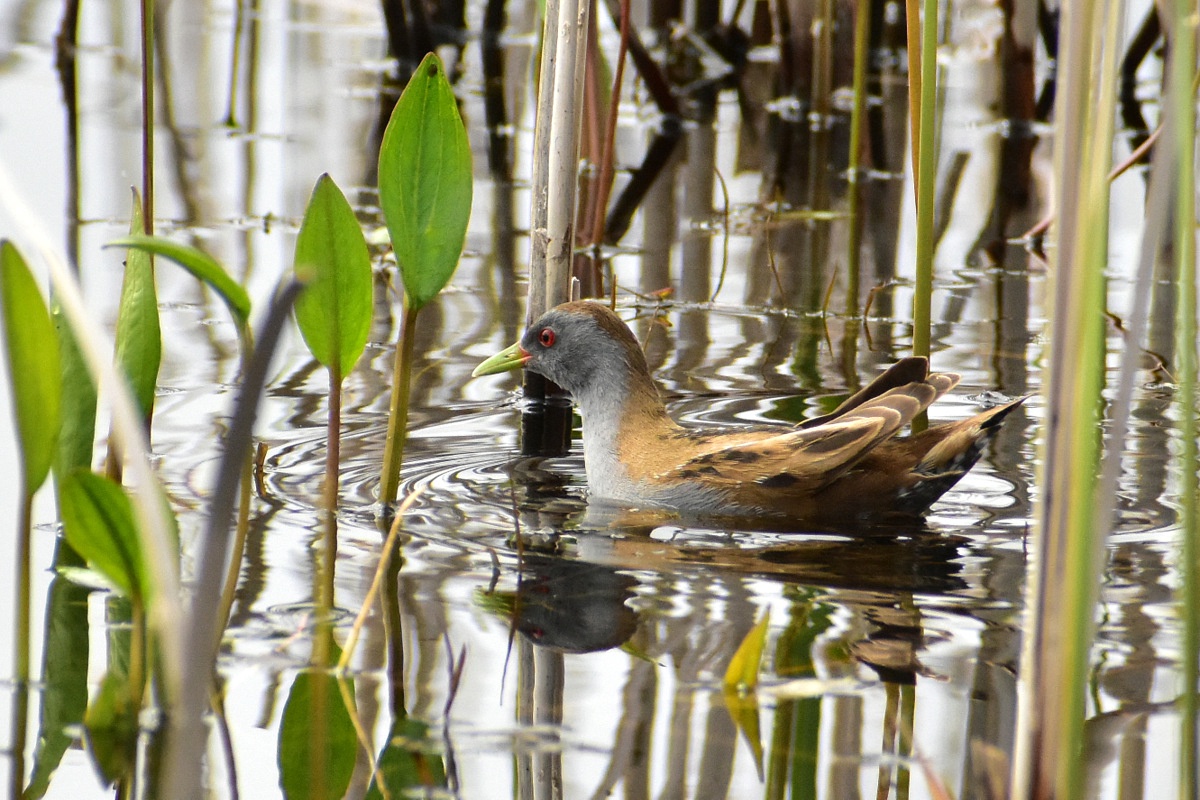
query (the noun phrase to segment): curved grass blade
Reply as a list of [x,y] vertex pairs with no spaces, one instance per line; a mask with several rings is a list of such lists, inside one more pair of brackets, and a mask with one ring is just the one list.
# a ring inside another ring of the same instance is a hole
[[311,196],[296,243],[294,265],[297,278],[308,283],[295,304],[295,316],[303,337],[314,357],[338,376],[343,378],[362,354],[369,332],[372,313],[372,278],[369,252],[360,226],[349,203],[329,175],[324,173],[318,180]]
[[[157,378],[161,360],[161,336],[153,264],[150,252],[134,246],[127,254],[116,329],[116,358],[128,379],[134,396],[148,422],[152,416]],[[133,191],[130,236],[141,236],[145,234],[141,200],[135,188]]]
[[54,457],[60,426],[61,379],[57,337],[45,303],[26,262],[11,242],[3,239],[0,243],[0,312],[3,316],[3,330],[23,466],[24,492],[30,496],[44,482]]
[[209,703],[208,693],[220,633],[227,621],[220,616],[222,576],[229,554],[229,526],[237,500],[243,456],[249,446],[260,399],[264,390],[271,359],[300,287],[293,282],[282,287],[268,308],[258,330],[258,343],[244,375],[231,421],[223,443],[222,460],[207,508],[207,520],[199,551],[195,556],[197,566],[190,614],[183,632],[185,662],[178,702],[171,716],[163,772],[169,796],[182,800],[201,797],[202,761],[205,756],[207,729],[202,716]]
[[251,308],[250,298],[246,292],[224,269],[215,259],[197,248],[158,236],[130,235],[109,242],[105,247],[119,247],[134,248],[165,257],[181,266],[215,290],[234,315],[240,328],[247,323]]
[[380,202],[410,306],[420,309],[437,295],[452,276],[461,254],[472,201],[471,155],[466,132],[442,64],[435,54],[429,53],[417,68],[395,107],[382,140],[378,167]]

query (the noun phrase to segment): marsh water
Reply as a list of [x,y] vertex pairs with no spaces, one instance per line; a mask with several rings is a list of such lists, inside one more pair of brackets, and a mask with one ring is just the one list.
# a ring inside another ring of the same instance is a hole
[[[391,612],[371,615],[353,665],[358,711],[378,743],[401,715],[426,722],[452,782],[438,797],[727,798],[990,797],[1011,752],[1041,405],[1046,262],[1018,239],[1049,211],[1051,139],[1041,111],[1049,60],[1027,3],[1008,21],[996,3],[953,0],[943,28],[933,366],[963,379],[931,412],[933,422],[960,419],[1006,398],[1032,394],[979,464],[917,524],[787,532],[588,507],[579,442],[562,458],[526,458],[518,440],[523,403],[513,375],[470,379],[475,364],[517,338],[523,326],[537,21],[534,3],[469,3],[466,28],[443,36],[474,155],[475,193],[465,253],[450,287],[421,315],[402,495],[423,490],[405,517],[401,567],[386,580]],[[615,275],[620,312],[641,339],[671,411],[687,423],[792,423],[821,413],[910,349],[914,234],[902,9],[887,4],[875,20],[863,162],[856,190],[848,180],[851,12],[830,2],[797,13],[791,38],[769,28],[767,4],[747,4],[734,33],[690,7],[673,26],[635,2],[635,20],[654,58],[670,67],[679,116],[665,115],[629,70],[616,133],[617,190],[637,211],[585,275]],[[318,175],[328,171],[348,194],[370,236],[383,228],[373,187],[375,148],[391,63],[381,9],[365,0],[169,4],[159,9],[156,230],[210,251],[244,283],[260,308],[290,269],[297,224]],[[133,3],[82,3],[74,94],[64,92],[54,65],[61,4],[33,1],[0,5],[0,160],[56,245],[77,262],[92,312],[112,330],[123,256],[101,246],[128,229],[129,186],[141,184],[138,25]],[[1085,753],[1096,798],[1172,797],[1176,774],[1179,629],[1171,595],[1178,578],[1169,376],[1147,355],[1126,450],[1118,529],[1106,552]],[[325,442],[327,380],[292,330],[277,356],[255,434],[266,450],[245,564],[219,666],[241,797],[280,796],[276,750],[282,701],[296,672],[307,665]],[[186,580],[238,378],[235,331],[221,303],[180,271],[158,267],[164,352],[152,439],[155,463],[180,518]],[[399,315],[393,265],[377,252],[377,309],[367,353],[345,383],[336,603],[348,623],[363,603],[382,551],[376,496]],[[1116,322],[1129,313],[1129,279],[1139,243],[1145,175],[1139,166],[1118,179],[1114,192],[1110,308]],[[762,680],[752,698],[728,699],[721,681],[737,647],[769,612]],[[109,797],[79,744],[66,751],[46,797]],[[54,503],[45,491],[39,503],[33,608],[44,609],[53,580]],[[1172,302],[1169,284],[1156,285],[1150,349],[1170,364]],[[88,675],[104,673],[107,595],[85,593],[92,627]],[[4,456],[2,552],[13,552],[17,464]],[[1151,53],[1133,87],[1152,121],[1161,64]],[[230,768],[214,743],[208,778],[215,796],[230,797]],[[602,7],[599,43],[611,66],[618,33]],[[363,796],[371,776],[361,758],[349,796]],[[639,202],[621,193],[640,177],[656,177]],[[1128,130],[1114,144],[1118,161],[1145,131]],[[25,233],[0,211],[0,235],[21,241]],[[1113,361],[1126,344],[1117,323],[1108,329]],[[6,407],[0,453],[16,453]],[[50,699],[34,690],[32,731]],[[11,663],[12,631],[4,628],[0,663]],[[593,148],[600,113],[584,123]],[[12,585],[5,557],[0,586]]]

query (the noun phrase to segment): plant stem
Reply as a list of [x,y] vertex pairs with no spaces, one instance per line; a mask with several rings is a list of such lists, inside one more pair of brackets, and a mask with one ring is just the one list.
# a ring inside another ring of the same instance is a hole
[[339,482],[341,391],[343,379],[338,368],[329,368],[329,381],[326,472],[323,493],[323,502],[325,518],[324,543],[324,554],[318,606],[318,614],[324,619],[332,613],[335,589],[335,566],[337,546],[337,513]]
[[1171,46],[1168,84],[1171,89],[1166,113],[1175,115],[1170,146],[1175,152],[1177,182],[1174,203],[1175,218],[1173,223],[1178,302],[1176,326],[1180,456],[1180,516],[1182,541],[1182,584],[1179,600],[1183,622],[1182,670],[1179,798],[1196,800],[1200,778],[1197,773],[1198,657],[1200,646],[1200,521],[1197,517],[1197,351],[1195,177],[1194,173],[1195,113],[1192,83],[1196,61],[1194,5],[1188,0],[1175,0],[1169,35]]
[[19,797],[23,788],[24,774],[24,756],[26,739],[30,653],[31,573],[31,539],[33,491],[23,491],[20,507],[17,560],[17,585],[14,658],[14,705],[12,721],[11,748],[12,764],[11,768],[10,797]]
[[154,0],[142,0],[141,6],[142,106],[142,163],[144,232],[148,235],[154,235],[154,127],[155,115],[154,92]]
[[1122,2],[1107,4],[1064,4],[1055,113],[1054,181],[1059,188],[1059,241],[1051,274],[1053,305],[1049,312],[1049,379],[1045,386],[1047,430],[1044,436],[1039,482],[1043,488],[1035,510],[1037,548],[1034,552],[1027,592],[1029,631],[1022,646],[1021,678],[1011,786],[1013,796],[1061,799],[1081,796],[1084,789],[1084,719],[1098,585],[1114,497],[1098,492],[1094,479],[1099,461],[1101,392],[1105,379],[1106,266],[1108,254],[1109,185],[1106,176],[1111,163]]
[[913,331],[913,355],[928,357],[930,353],[931,323],[931,302],[934,248],[933,233],[936,170],[935,147],[935,136],[937,73],[936,53],[937,45],[937,0],[923,0],[923,16],[921,31],[921,47],[919,133],[914,139],[917,157],[914,175],[917,196],[916,259],[916,280],[914,290]]
[[865,122],[866,91],[866,68],[869,51],[870,3],[861,2],[856,5],[854,28],[853,102],[850,123],[850,146],[848,172],[849,190],[849,244],[844,312],[847,317],[857,315],[859,308],[861,251],[863,224],[861,209],[862,192],[861,167],[862,134]]
[[131,598],[130,606],[131,610],[130,644],[128,674],[129,685],[131,689],[134,707],[140,709],[143,704],[146,680],[147,634],[146,626],[147,622],[144,600],[140,595]]
[[380,501],[386,505],[394,504],[398,496],[399,482],[407,431],[408,405],[411,383],[411,376],[415,339],[415,324],[419,308],[409,306],[406,300],[400,339],[396,352],[393,380],[393,388],[389,416],[389,424],[385,447],[383,472],[381,478]]
[[920,11],[918,4],[922,0],[905,0],[906,16],[906,27],[908,78],[908,93],[910,122],[911,166],[914,178],[914,205],[919,204],[916,179],[920,152],[920,113],[922,92]]
[[629,36],[630,16],[630,0],[620,0],[620,40],[615,74],[606,123],[605,136],[600,163],[600,172],[596,185],[596,193],[590,243],[597,247],[603,242],[605,221],[608,202],[612,186],[615,131],[618,115]]
[[254,451],[248,448],[243,465],[239,493],[239,505],[234,540],[230,549],[229,559],[221,596],[218,614],[217,639],[214,643],[214,652],[219,648],[220,638],[228,623],[237,588],[248,532],[248,521],[254,463]]

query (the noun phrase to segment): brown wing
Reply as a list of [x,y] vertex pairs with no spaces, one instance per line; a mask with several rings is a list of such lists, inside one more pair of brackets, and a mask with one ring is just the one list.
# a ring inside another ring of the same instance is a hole
[[752,484],[777,494],[800,496],[816,492],[845,473],[882,441],[886,440],[957,383],[957,375],[935,374],[920,382],[914,382],[889,390],[846,411],[831,422],[702,453],[663,476],[671,481],[702,477],[710,487],[734,489],[743,497]]
[[865,387],[844,401],[831,413],[805,421],[796,427],[807,429],[825,424],[874,399],[894,389],[901,388],[909,384],[924,382],[928,375],[928,360],[923,357],[909,357],[897,361]]

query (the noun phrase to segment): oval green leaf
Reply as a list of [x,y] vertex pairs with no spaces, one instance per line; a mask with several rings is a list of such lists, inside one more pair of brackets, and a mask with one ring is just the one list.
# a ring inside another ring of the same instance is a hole
[[0,240],[0,312],[3,318],[3,331],[18,434],[23,463],[23,491],[31,495],[45,480],[54,457],[60,425],[61,379],[57,338],[48,310],[31,272],[15,246],[7,240]]
[[138,535],[132,504],[122,487],[111,480],[82,469],[69,475],[62,482],[59,493],[65,538],[72,548],[121,592],[135,601],[143,601],[147,585],[145,561]]
[[360,226],[349,203],[329,175],[324,174],[318,180],[311,196],[296,243],[294,266],[297,278],[307,285],[295,304],[295,316],[305,342],[316,359],[340,377],[344,377],[362,354],[370,329],[372,310],[372,277],[369,251]]
[[[132,247],[127,254],[116,329],[116,358],[129,382],[135,398],[147,422],[152,417],[157,378],[161,360],[161,335],[152,257],[147,250]],[[133,189],[130,236],[144,236],[144,224],[141,201],[136,189]]]
[[472,201],[471,154],[466,132],[440,58],[431,53],[424,58],[395,106],[381,144],[378,169],[380,202],[409,302],[413,308],[421,308],[440,292],[453,274],[461,254]]
[[138,731],[138,710],[126,679],[109,671],[105,674],[96,697],[88,707],[84,717],[84,724],[90,751],[97,770],[106,785],[111,785],[121,778],[131,774],[136,762]]
[[[358,745],[354,727],[337,685],[337,680],[331,673],[306,670],[298,674],[289,692],[280,724],[278,755],[281,787],[287,800],[335,800],[344,796],[353,774]],[[324,707],[327,729],[320,733],[312,723],[318,707]],[[324,762],[323,770],[318,765],[319,760]],[[319,754],[314,759],[314,749]]]
[[215,290],[232,312],[239,327],[247,323],[251,308],[250,298],[243,288],[233,279],[215,259],[197,248],[158,236],[131,235],[111,241],[105,246],[134,248],[165,257],[181,266]]
[[[377,773],[373,776],[364,800],[382,800],[386,797],[402,797],[436,795],[436,790],[446,788],[447,782],[440,743],[430,738],[428,724],[409,717],[394,720],[382,751],[377,758]],[[382,778],[382,790],[379,784],[378,778]]]
[[758,677],[769,630],[770,612],[769,607],[757,624],[748,632],[731,659],[724,676],[723,687],[725,691],[743,695],[754,691],[757,687]]

